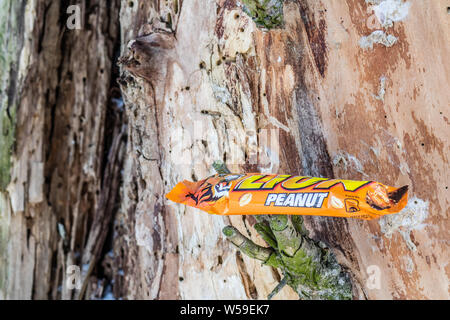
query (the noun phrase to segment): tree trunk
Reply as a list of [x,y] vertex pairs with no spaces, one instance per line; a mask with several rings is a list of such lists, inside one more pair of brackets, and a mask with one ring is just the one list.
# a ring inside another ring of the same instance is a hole
[[[119,46],[119,1],[96,1],[82,2],[82,30],[71,30],[66,26],[68,1],[8,1],[2,0],[2,48],[7,64],[1,68],[2,82],[2,103],[2,153],[11,160],[2,162],[1,235],[0,298],[46,299],[51,298],[76,298],[78,291],[67,288],[66,274],[69,266],[84,264],[83,275],[88,273],[90,265],[94,266],[100,257],[113,212],[120,179],[121,159],[124,153],[123,126],[120,111],[114,103],[119,91],[114,79],[113,58]],[[5,129],[16,128],[5,137]]]
[[[312,240],[325,242],[333,251],[341,267],[350,275],[354,299],[405,299],[438,298],[448,299],[446,235],[449,207],[448,192],[449,108],[449,43],[446,31],[447,7],[443,0],[429,2],[393,0],[300,1],[272,1],[255,7],[255,0],[180,1],[52,1],[0,0],[1,80],[0,193],[0,299],[92,299],[99,298],[150,299],[265,299],[281,280],[281,272],[239,253],[220,232],[228,223],[259,245],[266,245],[254,229],[255,219],[250,216],[212,216],[169,202],[164,196],[179,180],[203,178],[213,173],[212,162],[222,160],[235,172],[268,172],[379,181],[393,186],[410,185],[410,202],[403,212],[372,221],[306,216],[304,222]],[[74,3],[80,5],[82,16],[81,30],[69,30],[67,8]],[[286,286],[273,299],[298,299],[297,292]]]

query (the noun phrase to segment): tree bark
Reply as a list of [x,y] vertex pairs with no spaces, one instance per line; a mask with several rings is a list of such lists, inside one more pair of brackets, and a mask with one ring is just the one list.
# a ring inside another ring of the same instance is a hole
[[[181,179],[200,179],[213,173],[212,162],[222,159],[233,172],[268,172],[379,181],[391,185],[411,185],[409,206],[401,213],[373,221],[306,216],[303,222],[312,240],[327,243],[351,279],[354,299],[448,299],[446,239],[449,212],[448,187],[448,141],[449,66],[444,62],[450,51],[446,30],[447,8],[443,0],[428,2],[392,0],[300,1],[271,1],[265,6],[255,6],[255,1],[137,1],[81,1],[83,21],[81,30],[67,30],[67,8],[72,1],[24,1],[0,0],[0,38],[2,42],[1,79],[0,195],[0,299],[89,299],[113,297],[127,299],[265,299],[281,280],[281,272],[239,253],[220,231],[228,224],[260,246],[268,246],[254,229],[256,219],[250,216],[216,217],[168,202],[164,195]],[[80,267],[79,288],[72,291],[67,281],[72,266]],[[298,299],[297,292],[286,286],[273,299]],[[396,15],[386,9],[386,3],[397,8]]]
[[113,210],[114,192],[118,193],[120,162],[124,149],[121,115],[114,103],[116,85],[112,82],[114,70],[112,62],[119,43],[119,1],[82,1],[82,30],[69,30],[66,25],[70,1],[2,1],[3,42],[10,51],[5,53],[12,57],[2,71],[3,88],[9,95],[2,95],[2,111],[12,116],[3,118],[3,124],[8,123],[15,129],[12,146],[1,150],[11,155],[9,166],[2,166],[2,192],[1,219],[2,231],[0,277],[0,298],[17,299],[75,298],[80,293],[67,287],[66,275],[68,266],[79,265],[83,271],[83,282],[89,265],[99,258]]

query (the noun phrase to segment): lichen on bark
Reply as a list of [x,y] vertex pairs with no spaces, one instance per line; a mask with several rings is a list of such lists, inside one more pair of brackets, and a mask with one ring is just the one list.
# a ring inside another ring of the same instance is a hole
[[14,106],[15,102],[10,89],[14,83],[17,70],[18,51],[17,48],[20,37],[14,37],[18,31],[18,22],[15,15],[10,12],[15,12],[20,6],[19,2],[11,1],[2,1],[0,4],[0,191],[4,191],[10,180],[11,156],[12,149],[14,142],[15,110]]
[[24,33],[25,19],[24,14],[27,3],[25,2],[9,0],[0,1],[0,192],[5,190],[11,179],[12,154],[15,141],[16,109],[20,101],[20,95],[15,94],[19,89],[23,76],[19,73],[21,57],[24,41]]
[[267,248],[258,246],[241,234],[238,230],[231,226],[225,227],[224,232],[228,239],[244,253],[250,257],[261,261],[268,266],[279,268],[286,279],[286,283],[295,290],[301,299],[321,299],[344,300],[352,298],[352,287],[349,277],[341,268],[333,254],[323,243],[318,243],[304,236],[297,230],[302,227],[301,219],[297,219],[297,228],[294,224],[291,217],[285,216],[259,216],[255,229],[271,247]]
[[0,113],[0,130],[1,134],[0,135],[0,192],[5,190],[10,180],[11,158],[11,154],[14,141],[14,126],[15,120],[14,112],[9,114],[2,106]]
[[277,28],[282,26],[283,22],[283,0],[242,0],[242,7],[245,13],[251,17],[258,27],[268,29],[272,29]]

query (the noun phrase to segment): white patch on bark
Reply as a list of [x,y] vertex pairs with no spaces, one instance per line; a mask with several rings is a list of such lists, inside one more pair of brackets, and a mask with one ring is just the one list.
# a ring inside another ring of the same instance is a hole
[[376,44],[381,44],[387,47],[391,47],[396,43],[398,39],[395,36],[388,34],[381,30],[377,30],[373,32],[370,35],[361,37],[359,41],[359,45],[363,50],[373,49],[373,45]]
[[376,5],[382,2],[384,0],[365,0],[366,3],[372,5]]
[[416,247],[410,237],[411,230],[421,230],[427,225],[423,223],[427,218],[428,214],[429,203],[418,198],[414,197],[414,198],[409,199],[407,206],[400,212],[396,214],[385,215],[379,219],[379,224],[381,228],[381,232],[388,238],[391,238],[393,233],[398,232],[402,235],[409,249],[415,251]]
[[8,188],[8,191],[11,196],[11,203],[14,214],[15,213],[24,211],[24,198],[23,196],[24,192],[22,184],[13,188]]
[[406,175],[410,173],[410,170],[408,164],[406,162],[402,162],[399,167],[400,170],[403,175]]
[[224,104],[231,104],[232,98],[230,93],[226,87],[220,86],[214,83],[211,83],[211,85],[214,95],[215,99],[220,102]]
[[66,233],[64,225],[60,223],[57,224],[57,229],[59,234],[64,241],[66,238]]
[[413,261],[410,256],[406,256],[404,257],[405,259],[405,268],[406,272],[411,273],[414,271],[415,267],[415,265]]
[[337,166],[341,164],[343,166],[343,170],[347,172],[347,169],[352,169],[364,175],[364,176],[368,176],[367,175],[363,170],[363,166],[359,160],[353,155],[346,153],[338,153],[333,159],[333,166]]
[[154,245],[151,231],[142,223],[136,223],[136,229],[135,234],[137,245],[145,247],[149,253],[153,253],[153,245]]
[[387,0],[383,1],[377,1],[377,4],[373,8],[376,16],[383,27],[386,28],[392,27],[394,22],[402,21],[406,18],[409,12],[410,4],[409,2],[405,2],[401,0]]
[[43,190],[44,182],[44,162],[32,162],[31,167],[30,183],[28,193],[30,203],[35,204],[39,203],[44,201],[44,194]]
[[378,93],[378,95],[373,95],[375,99],[379,100],[384,102],[384,98],[386,90],[386,82],[387,78],[385,76],[381,76],[383,77],[380,77],[380,87]]

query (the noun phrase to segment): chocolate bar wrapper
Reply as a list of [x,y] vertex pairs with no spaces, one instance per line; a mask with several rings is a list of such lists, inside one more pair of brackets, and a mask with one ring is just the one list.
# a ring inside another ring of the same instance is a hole
[[197,182],[184,181],[177,184],[166,196],[170,200],[203,210],[211,214],[228,215],[250,215],[273,214],[300,215],[312,215],[354,218],[369,220],[385,215],[398,212],[406,206],[407,202],[408,185],[400,188],[391,187],[374,181],[359,181],[276,174],[248,173],[250,174],[218,174]]

